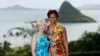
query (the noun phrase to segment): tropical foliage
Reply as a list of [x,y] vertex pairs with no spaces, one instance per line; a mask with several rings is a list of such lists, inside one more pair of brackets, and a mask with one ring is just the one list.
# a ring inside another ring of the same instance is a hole
[[99,55],[100,56],[100,27],[97,32],[88,32],[86,31],[83,33],[81,38],[75,41],[73,41],[69,42],[69,51],[70,55],[75,55],[73,56],[77,55],[75,56],[82,55],[86,55],[87,53],[87,56],[91,55],[90,54],[94,56]]
[[[69,56],[100,56],[100,26],[96,32],[89,32],[85,31],[82,35],[81,38],[77,39],[79,40],[74,41],[70,41],[69,44]],[[11,48],[10,46],[11,44],[9,42],[5,41],[4,43],[4,47],[1,45],[3,45],[1,42],[0,45],[0,56],[5,56],[3,55],[8,56],[31,56],[31,52],[30,45],[28,44],[25,45],[20,47],[15,47]],[[31,22],[32,29],[21,27],[14,28],[9,31],[8,34],[10,36],[17,36],[15,37],[23,36],[25,39],[25,37],[30,36],[30,37],[34,34],[35,30],[34,24],[32,23]],[[4,38],[8,36],[6,34],[5,33],[3,36]],[[17,31],[14,35],[13,30],[17,30]]]

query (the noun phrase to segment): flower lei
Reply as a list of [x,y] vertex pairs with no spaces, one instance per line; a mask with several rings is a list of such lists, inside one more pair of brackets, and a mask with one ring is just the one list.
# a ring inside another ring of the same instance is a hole
[[54,35],[54,39],[56,43],[57,39],[58,41],[61,36],[62,29],[61,25],[57,24],[54,29],[55,34]]
[[55,34],[56,33],[58,33],[62,32],[62,27],[58,24],[57,24],[54,29]]

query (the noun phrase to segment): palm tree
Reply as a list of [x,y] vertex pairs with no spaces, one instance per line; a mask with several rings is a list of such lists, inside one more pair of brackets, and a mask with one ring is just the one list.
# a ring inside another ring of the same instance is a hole
[[16,32],[16,35],[14,35],[18,37],[19,36],[25,37],[25,35],[30,36],[32,36],[33,35],[35,31],[35,27],[33,23],[31,23],[32,29],[30,29],[26,27],[27,28],[22,27],[18,27],[10,29],[8,32],[9,33],[13,31],[14,30],[18,30],[20,31]]
[[[8,31],[8,35],[11,36],[13,36],[14,38],[14,36],[18,38],[20,36],[24,38],[24,45],[25,43],[25,39],[27,36],[32,37],[35,31],[35,29],[34,22],[29,23],[31,24],[31,28],[28,28],[27,25],[25,29],[25,27],[19,27],[13,28]],[[16,40],[16,47],[17,45],[17,38]],[[12,31],[17,30],[15,33]],[[6,35],[3,36],[6,37]]]

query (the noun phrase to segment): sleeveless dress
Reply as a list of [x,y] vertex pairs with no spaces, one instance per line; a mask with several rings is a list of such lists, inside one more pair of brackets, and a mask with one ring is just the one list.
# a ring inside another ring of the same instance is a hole
[[53,28],[49,28],[49,25],[47,30],[48,32],[47,31],[50,43],[50,49],[49,47],[51,55],[52,56],[66,56],[65,48],[63,43],[62,36],[62,26],[61,25],[57,23],[57,25]]
[[45,34],[42,35],[37,33],[36,32],[35,36],[37,40],[36,47],[36,56],[51,56],[48,49],[49,47],[49,42],[47,38],[47,35]]

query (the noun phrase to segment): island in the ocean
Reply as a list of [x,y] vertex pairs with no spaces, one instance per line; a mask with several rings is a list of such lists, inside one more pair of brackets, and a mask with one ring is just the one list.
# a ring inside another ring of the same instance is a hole
[[61,6],[59,10],[59,17],[58,21],[62,23],[85,23],[92,22],[96,22],[94,19],[81,13],[78,9],[72,6],[68,1],[64,1]]
[[23,6],[19,5],[13,5],[15,6],[10,6],[6,8],[0,8],[0,10],[34,10],[31,8],[27,8]]

